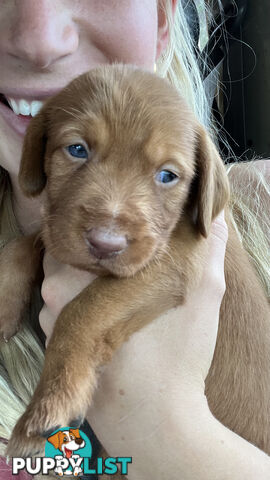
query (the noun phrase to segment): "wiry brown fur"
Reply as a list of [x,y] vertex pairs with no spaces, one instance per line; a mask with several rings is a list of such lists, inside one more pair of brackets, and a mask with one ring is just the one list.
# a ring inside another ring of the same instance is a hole
[[[37,195],[46,187],[47,199],[42,235],[46,248],[60,261],[101,275],[63,309],[57,321],[46,354],[45,364],[41,379],[30,405],[15,427],[8,449],[10,454],[23,455],[29,453],[38,434],[57,425],[66,425],[78,415],[84,415],[96,385],[96,369],[102,363],[109,361],[114,351],[133,333],[173,306],[182,304],[199,279],[202,271],[207,238],[212,220],[227,205],[229,193],[227,177],[221,159],[204,129],[199,125],[185,103],[168,83],[153,75],[128,67],[115,66],[99,68],[78,78],[45,105],[32,122],[25,139],[20,175],[21,188],[28,195]],[[250,263],[230,223],[230,216],[228,211],[229,236],[225,265],[227,290],[221,308],[219,332],[214,358],[206,383],[206,392],[210,407],[215,416],[231,429],[270,454],[270,323],[268,302]],[[90,253],[85,233],[94,226],[127,236],[128,246],[124,252],[105,259],[98,259]],[[89,161],[74,160],[63,148],[69,145],[84,142],[90,149]],[[180,180],[174,185],[159,185],[154,178],[160,168],[174,169]],[[74,346],[80,347],[80,356]]]

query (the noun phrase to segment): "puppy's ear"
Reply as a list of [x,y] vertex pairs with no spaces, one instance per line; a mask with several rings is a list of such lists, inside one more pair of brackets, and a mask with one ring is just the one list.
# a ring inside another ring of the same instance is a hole
[[199,126],[196,159],[196,177],[194,182],[191,201],[194,212],[195,224],[199,232],[206,238],[210,231],[212,221],[220,212],[224,207],[229,198],[229,184],[225,168],[216,148],[209,136],[203,128]]
[[54,447],[54,448],[58,449],[60,445],[61,441],[60,443],[60,436],[62,433],[63,432],[58,432],[54,434],[47,438],[47,442],[48,440]]
[[20,187],[26,196],[35,196],[41,193],[46,183],[46,176],[44,170],[44,158],[46,147],[46,120],[44,108],[33,118],[27,130],[26,135],[24,140],[22,156],[20,165],[19,178]]
[[70,429],[70,432],[73,433],[76,438],[80,438],[80,434],[79,429]]

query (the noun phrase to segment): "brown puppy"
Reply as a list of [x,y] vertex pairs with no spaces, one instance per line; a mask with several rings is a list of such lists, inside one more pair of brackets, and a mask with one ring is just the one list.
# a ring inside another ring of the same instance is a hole
[[[38,195],[46,186],[47,200],[42,235],[45,246],[59,261],[100,274],[98,278],[63,309],[57,321],[46,354],[44,370],[30,405],[15,427],[8,449],[10,455],[28,455],[39,443],[40,434],[59,425],[66,426],[79,415],[84,416],[96,386],[96,369],[102,363],[109,361],[114,351],[134,332],[168,309],[183,303],[200,277],[203,266],[207,237],[212,220],[228,202],[229,192],[227,177],[221,160],[209,137],[171,85],[156,76],[128,67],[114,66],[99,68],[81,76],[46,104],[32,122],[25,139],[20,175],[21,188],[28,195]],[[219,331],[214,358],[206,383],[206,391],[210,407],[215,416],[228,427],[270,454],[270,338],[269,307],[266,297],[233,229],[227,213],[229,236],[225,267],[227,289],[222,305]],[[35,260],[27,267],[27,258],[15,265],[21,272],[20,291],[29,290],[29,270],[33,279]],[[5,289],[16,296],[7,274]],[[19,240],[8,248],[21,252]],[[7,248],[5,257],[9,263],[13,258]]]

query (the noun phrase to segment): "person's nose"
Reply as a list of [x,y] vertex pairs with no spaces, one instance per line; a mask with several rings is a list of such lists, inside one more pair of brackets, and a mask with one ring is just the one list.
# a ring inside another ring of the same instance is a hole
[[10,18],[7,53],[13,57],[30,63],[36,67],[44,69],[49,67],[57,61],[75,52],[78,47],[79,41],[79,34],[73,21],[73,11],[67,8],[62,0],[20,0],[16,2],[16,7]]

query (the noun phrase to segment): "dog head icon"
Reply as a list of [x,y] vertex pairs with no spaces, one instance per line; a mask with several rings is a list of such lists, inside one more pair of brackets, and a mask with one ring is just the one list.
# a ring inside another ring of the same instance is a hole
[[51,436],[47,439],[54,447],[62,452],[64,457],[69,458],[72,456],[73,452],[84,447],[86,442],[81,438],[80,434],[79,429],[74,429],[70,428],[69,430],[59,431]]

